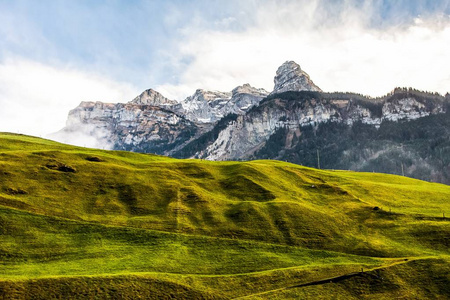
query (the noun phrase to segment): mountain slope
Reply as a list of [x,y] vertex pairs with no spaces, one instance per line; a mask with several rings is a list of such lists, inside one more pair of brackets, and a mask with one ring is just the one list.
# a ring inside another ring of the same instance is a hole
[[341,169],[399,174],[425,180],[450,184],[450,153],[448,124],[449,120],[450,95],[442,96],[436,93],[423,92],[409,88],[397,88],[386,96],[375,98],[344,92],[325,93],[312,81],[307,73],[294,61],[286,61],[278,69],[274,78],[274,89],[270,94],[263,89],[253,88],[247,83],[228,92],[210,91],[199,89],[192,95],[181,101],[170,100],[150,88],[126,104],[110,104],[98,102],[84,102],[70,112],[66,127],[53,137],[61,141],[72,143],[81,140],[96,148],[122,150],[167,155],[179,158],[199,158],[211,160],[277,159],[313,167],[318,167],[317,154],[322,154],[322,168]]
[[[421,295],[429,295],[418,274],[441,274],[440,280],[430,285],[435,295],[448,296],[443,286],[448,285],[448,255],[450,226],[443,214],[450,210],[450,190],[448,186],[383,174],[317,170],[277,161],[219,162],[174,159],[160,156],[79,148],[31,137],[0,134],[0,244],[1,266],[0,295],[37,298],[50,293],[68,298],[103,297],[124,293],[124,297],[143,295],[150,297],[213,298],[229,298],[267,292],[277,289],[379,267],[396,278],[385,292],[386,297],[414,288],[400,282],[409,275]],[[347,281],[347,292],[355,297],[362,292],[375,296],[378,290],[361,290],[354,278]],[[306,287],[283,290],[291,295],[313,295],[319,287]],[[406,275],[396,273],[393,263],[405,263],[411,271]],[[337,286],[328,292],[321,290],[324,296],[343,293]],[[372,277],[367,274],[366,282],[373,283]]]
[[397,89],[393,93],[378,99],[371,99],[358,95],[341,93],[292,92],[271,95],[244,115],[222,122],[220,129],[215,128],[215,139],[208,142],[198,143],[202,136],[191,142],[172,155],[179,158],[195,157],[213,160],[254,159],[279,159],[313,167],[317,166],[317,150],[321,153],[322,167],[329,169],[346,169],[401,174],[421,179],[446,183],[450,183],[450,154],[448,125],[450,121],[449,100],[436,94],[424,93],[410,89]]
[[181,101],[170,100],[153,89],[146,90],[132,100],[127,103],[82,102],[79,106],[70,111],[65,127],[58,132],[51,135],[52,139],[78,145],[88,145],[95,148],[106,149],[125,150],[138,152],[162,154],[168,155],[182,147],[188,142],[192,140],[211,129],[213,124],[228,114],[243,114],[258,103],[268,94],[265,90],[251,87],[248,83],[235,88],[230,92],[207,91],[199,89],[191,96]]

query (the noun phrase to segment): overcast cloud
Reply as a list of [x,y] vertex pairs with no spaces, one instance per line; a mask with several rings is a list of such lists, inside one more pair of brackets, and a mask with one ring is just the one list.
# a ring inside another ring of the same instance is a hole
[[[278,66],[287,60],[295,60],[324,91],[350,91],[375,96],[380,96],[387,93],[397,86],[411,86],[421,90],[436,91],[444,94],[450,90],[450,74],[448,70],[450,63],[450,56],[446,45],[450,45],[450,17],[442,12],[433,14],[418,15],[413,18],[401,19],[386,25],[378,15],[380,7],[372,1],[366,1],[356,8],[353,1],[348,1],[331,12],[321,5],[322,1],[294,2],[282,2],[278,1],[255,7],[253,24],[244,30],[236,32],[212,30],[202,27],[185,28],[186,38],[180,41],[175,56],[179,58],[190,57],[192,61],[181,73],[181,84],[166,84],[157,88],[174,97],[182,97],[191,92],[193,86],[199,86],[209,89],[230,90],[237,85],[247,83],[270,90],[273,88],[273,77]],[[399,18],[403,12],[399,11]]]
[[376,96],[385,94],[397,86],[406,86],[445,94],[450,91],[450,82],[448,46],[450,42],[450,1],[225,1],[59,1],[0,1],[0,122],[0,130],[44,136],[63,128],[68,111],[84,101],[127,102],[146,88],[154,88],[170,98],[181,100],[199,88],[228,91],[244,82],[271,91],[276,68],[287,60],[295,60],[324,91],[350,91]]

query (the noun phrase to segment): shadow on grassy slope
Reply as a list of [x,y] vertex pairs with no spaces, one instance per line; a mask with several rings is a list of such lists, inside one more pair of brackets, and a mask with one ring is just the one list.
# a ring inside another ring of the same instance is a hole
[[[38,280],[48,280],[48,287],[62,294],[72,292],[78,284],[89,295],[107,295],[115,288],[102,281],[110,275],[148,274],[142,284],[131,280],[126,284],[117,277],[115,282],[131,295],[143,288],[160,286],[162,280],[168,280],[164,296],[181,289],[182,297],[199,296],[237,297],[248,294],[248,290],[263,291],[307,281],[311,281],[358,271],[361,266],[365,268],[381,265],[392,258],[432,256],[448,257],[450,220],[441,216],[450,209],[450,187],[391,175],[337,171],[317,170],[277,161],[219,162],[180,160],[151,155],[79,148],[30,137],[0,133],[0,270],[4,293],[35,291],[40,296]],[[97,277],[74,280],[74,286],[64,288],[57,285],[71,285],[63,278],[84,275]],[[60,171],[57,166],[69,166],[77,172]],[[83,287],[87,281],[94,282],[92,289]],[[446,268],[435,267],[439,277]],[[331,292],[344,295],[341,288]],[[369,295],[377,291],[363,290]],[[49,162],[57,168],[48,168]]]

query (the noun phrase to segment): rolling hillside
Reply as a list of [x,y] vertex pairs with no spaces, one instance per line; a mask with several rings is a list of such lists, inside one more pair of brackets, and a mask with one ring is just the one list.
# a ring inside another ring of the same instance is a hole
[[78,148],[28,136],[0,133],[0,296],[6,299],[91,298],[154,298],[227,299],[243,297],[249,299],[321,298],[330,299],[392,298],[447,299],[450,295],[450,221],[444,214],[450,215],[450,186],[390,175],[314,169],[278,161],[222,162],[176,159],[146,154]]

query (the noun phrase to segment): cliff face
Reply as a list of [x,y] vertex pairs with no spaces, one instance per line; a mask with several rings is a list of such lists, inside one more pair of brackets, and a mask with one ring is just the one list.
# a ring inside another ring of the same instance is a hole
[[437,100],[431,104],[411,94],[397,92],[382,99],[359,101],[355,101],[351,96],[347,96],[348,99],[334,99],[333,95],[314,92],[300,92],[296,93],[275,94],[265,100],[259,105],[244,115],[239,117],[220,132],[217,139],[204,150],[194,155],[199,157],[214,160],[247,159],[253,157],[264,146],[266,141],[280,128],[287,129],[300,136],[302,127],[309,126],[317,126],[323,122],[342,123],[348,125],[358,122],[371,125],[377,128],[384,122],[391,121],[404,121],[413,120],[434,114],[444,113],[444,99]]
[[304,72],[298,64],[292,61],[287,61],[281,65],[276,72],[276,75],[274,79],[274,89],[271,94],[281,93],[288,91],[322,91],[319,87],[315,85],[306,72]]
[[288,61],[278,68],[274,81],[274,89],[270,94],[265,90],[252,87],[248,84],[237,87],[230,92],[207,91],[199,89],[192,95],[181,101],[170,100],[150,88],[126,104],[114,104],[98,102],[83,102],[70,112],[66,127],[57,134],[60,141],[69,142],[75,136],[89,137],[96,141],[95,147],[155,153],[185,158],[193,157],[213,160],[280,159],[315,167],[317,163],[317,151],[322,153],[323,167],[396,173],[423,179],[450,183],[450,102],[450,95],[442,96],[410,89],[398,88],[384,97],[372,98],[350,93],[324,93],[295,62]]
[[70,111],[66,127],[58,134],[70,137],[72,133],[81,134],[87,136],[95,136],[102,147],[120,150],[129,150],[141,152],[163,153],[172,149],[193,137],[198,132],[198,127],[192,122],[173,112],[161,107],[142,104],[136,104],[132,102],[124,104],[116,104],[97,102],[82,102],[78,107]]
[[248,83],[236,88],[231,92],[221,92],[198,90],[191,96],[180,102],[166,98],[159,93],[151,89],[145,91],[131,101],[125,104],[119,103],[115,104],[99,102],[83,102],[69,113],[65,128],[52,136],[56,139],[63,142],[72,143],[77,140],[92,141],[88,146],[99,148],[147,152],[168,155],[202,133],[209,130],[214,123],[230,113],[243,114],[263,99],[268,93],[262,89],[253,88]]
[[214,123],[230,113],[243,114],[255,105],[257,105],[262,99],[268,95],[268,92],[263,89],[260,89],[252,87],[248,84],[244,84],[243,86],[238,86],[230,92],[207,91],[199,89],[191,96],[181,102],[182,107],[183,108],[177,111],[188,119],[198,123]]

